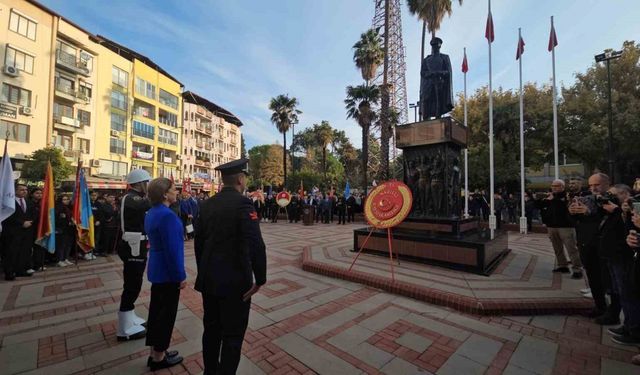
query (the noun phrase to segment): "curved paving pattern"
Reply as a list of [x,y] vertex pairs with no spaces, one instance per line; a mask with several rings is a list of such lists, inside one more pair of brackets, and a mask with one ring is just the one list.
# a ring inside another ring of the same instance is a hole
[[392,279],[388,257],[361,254],[352,270],[348,270],[357,253],[350,251],[354,246],[352,238],[304,248],[303,269],[308,271],[361,283],[427,302],[454,308],[464,312],[489,315],[502,314],[522,315],[527,314],[576,313],[592,309],[594,304],[580,296],[579,290],[585,287],[584,280],[574,280],[560,274],[553,274],[554,262],[554,254],[545,247],[550,245],[546,237],[541,235],[524,235],[509,233],[509,245],[512,251],[489,277],[451,270],[428,265],[402,261],[394,265],[395,281]]
[[[579,316],[482,316],[465,313],[392,294],[360,284],[302,271],[302,248],[330,248],[350,243],[355,226],[319,225],[309,227],[280,223],[261,225],[268,246],[269,282],[253,300],[251,319],[245,340],[239,374],[413,374],[420,373],[453,374],[635,374],[640,368],[630,364],[630,358],[639,349],[612,345],[604,329]],[[120,261],[115,257],[80,263],[79,267],[54,268],[30,278],[10,283],[0,281],[0,374],[144,374],[147,351],[143,340],[119,344],[115,337],[116,313],[122,281]],[[186,357],[184,364],[158,374],[198,374],[202,372],[201,343],[201,300],[199,294],[189,287],[181,295],[178,316],[172,340],[173,347]],[[517,254],[540,257],[544,263],[549,255],[549,244],[543,236],[531,236],[521,240]],[[492,278],[471,278],[450,286],[462,290],[481,283],[490,291],[500,288],[491,286]],[[145,283],[139,303],[138,314],[146,316],[149,299],[149,285]],[[192,244],[188,242],[186,263],[191,284],[195,278]],[[507,279],[508,265],[496,279]],[[549,288],[549,281],[539,280],[542,286]],[[513,259],[509,264],[526,264]],[[446,277],[434,272],[430,277]]]

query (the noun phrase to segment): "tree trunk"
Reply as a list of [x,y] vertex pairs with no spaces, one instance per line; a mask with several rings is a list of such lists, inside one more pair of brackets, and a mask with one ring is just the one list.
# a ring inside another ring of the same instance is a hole
[[368,154],[369,128],[370,124],[365,124],[367,125],[362,126],[362,161],[363,181],[363,185],[364,197],[367,193],[367,186],[368,186],[367,182],[368,160]]
[[381,137],[380,143],[381,147],[381,168],[379,178],[384,181],[388,180],[389,172],[389,141],[390,135],[389,118],[390,96],[388,80],[389,76],[389,67],[390,63],[389,58],[389,43],[390,27],[389,23],[390,19],[390,0],[385,0],[385,14],[384,65],[381,105],[380,113]]
[[326,147],[327,146],[323,147],[323,166],[324,176],[325,182],[327,179],[327,175],[326,158]]
[[287,172],[287,166],[286,155],[287,157],[286,148],[286,132],[283,132],[283,173],[284,171],[283,178],[283,186],[286,190]]

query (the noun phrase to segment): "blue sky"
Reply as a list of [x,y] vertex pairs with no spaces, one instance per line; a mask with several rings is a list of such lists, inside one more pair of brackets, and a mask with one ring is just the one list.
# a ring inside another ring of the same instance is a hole
[[[246,124],[242,129],[248,147],[283,140],[269,120],[268,104],[271,97],[283,93],[298,97],[302,113],[297,130],[327,119],[334,127],[345,130],[356,146],[360,145],[360,130],[354,121],[346,119],[344,108],[345,86],[361,84],[361,76],[352,63],[352,46],[363,31],[370,27],[374,9],[374,0],[97,0],[40,0],[46,5],[92,32],[104,35],[149,57],[184,83],[187,90],[193,90],[233,112]],[[547,50],[550,16],[554,15],[559,45],[556,50],[556,69],[558,82],[572,83],[574,73],[586,70],[593,63],[593,56],[606,48],[620,48],[624,40],[640,38],[640,2],[636,0],[493,0],[492,7],[496,37],[493,47],[493,84],[508,89],[518,88],[518,72],[515,57],[518,27],[522,27],[526,44],[523,64],[524,80],[547,84],[551,77],[551,56]],[[488,2],[481,0],[466,0],[461,8],[455,0],[453,15],[445,20],[438,34],[444,41],[442,52],[450,55],[454,71],[454,92],[463,91],[461,68],[462,50],[466,45],[470,69],[467,80],[469,93],[488,82],[488,53],[484,31]],[[418,101],[421,24],[409,14],[402,0],[403,35],[406,51],[408,100],[412,102]]]

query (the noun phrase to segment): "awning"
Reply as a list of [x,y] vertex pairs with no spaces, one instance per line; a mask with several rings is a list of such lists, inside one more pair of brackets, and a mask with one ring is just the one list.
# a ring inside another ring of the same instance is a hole
[[89,189],[105,189],[122,190],[126,190],[127,187],[127,183],[123,181],[103,181],[97,182],[99,181],[90,182],[92,181],[87,181],[87,185]]

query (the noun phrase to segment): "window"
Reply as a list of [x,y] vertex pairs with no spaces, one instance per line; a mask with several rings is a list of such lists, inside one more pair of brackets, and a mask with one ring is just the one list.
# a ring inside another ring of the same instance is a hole
[[125,95],[124,94],[114,90],[112,90],[111,93],[111,106],[125,111],[127,110],[127,99]]
[[77,118],[82,126],[90,126],[90,121],[91,113],[87,111],[78,109]]
[[110,138],[110,152],[116,154],[125,154],[125,141],[117,138]]
[[162,143],[173,145],[177,145],[178,138],[178,134],[164,129],[159,129],[158,141]]
[[37,23],[12,9],[11,11],[9,23],[9,29],[32,40],[36,40],[36,35]]
[[92,84],[91,84],[87,82],[83,82],[81,81],[79,85],[79,88],[78,93],[81,98],[85,98],[86,100],[90,100],[92,97]]
[[155,120],[155,113],[156,111],[154,106],[138,100],[134,100],[133,114],[139,116]]
[[56,102],[54,102],[53,113],[55,119],[60,119],[60,117],[65,116],[63,117],[73,118],[73,107],[68,105],[66,105]]
[[162,89],[160,89],[159,96],[159,101],[163,104],[177,110],[178,108],[178,97]]
[[137,94],[144,96],[151,99],[156,99],[156,87],[150,83],[140,78],[136,78],[136,82],[135,89]]
[[178,127],[178,116],[175,114],[166,111],[160,108],[159,113],[159,121],[164,124],[174,127]]
[[31,74],[33,73],[34,57],[21,51],[15,49],[7,45],[6,49],[5,60],[5,65],[15,67],[15,68]]
[[31,91],[15,86],[3,83],[2,90],[0,97],[0,101],[14,104],[26,107],[31,107]]
[[154,140],[155,129],[154,126],[143,123],[139,121],[134,120],[133,123],[133,134],[142,137]]
[[57,134],[56,137],[56,146],[62,148],[67,151],[71,151],[72,149],[72,144],[73,140],[72,136],[68,135],[61,134]]
[[30,128],[28,125],[22,124],[1,120],[0,121],[0,134],[4,135],[9,133],[8,139],[12,141],[27,143],[29,143],[30,137]]
[[79,149],[82,153],[87,154],[91,153],[90,152],[90,142],[88,139],[78,138],[79,144]]
[[125,131],[126,127],[126,117],[123,115],[118,113],[112,112],[111,113],[111,130],[121,131]]
[[188,110],[187,112],[185,109],[184,116],[184,120],[188,120],[189,118]]
[[56,90],[75,96],[75,80],[66,77],[58,74],[56,74],[55,81],[55,86]]
[[120,162],[102,159],[100,159],[100,163],[99,174],[114,176],[120,176],[118,177],[126,176],[128,172],[127,163],[125,162]]
[[128,73],[125,71],[115,66],[112,66],[112,83],[113,83],[124,88],[128,87]]

